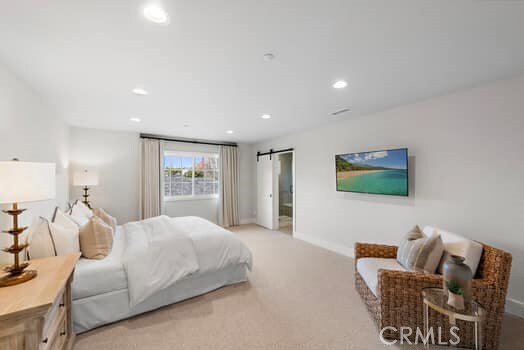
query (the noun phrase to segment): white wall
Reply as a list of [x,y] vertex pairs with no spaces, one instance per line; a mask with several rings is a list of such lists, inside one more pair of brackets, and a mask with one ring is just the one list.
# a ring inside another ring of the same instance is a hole
[[[131,221],[139,220],[139,133],[71,127],[70,132],[70,147],[71,177],[74,172],[86,170],[99,173],[99,185],[91,187],[89,199],[93,207],[100,207],[106,209],[110,215],[116,216],[118,222],[122,224]],[[70,186],[71,200],[81,198],[82,188]]]
[[[522,218],[524,207],[524,76],[511,80],[501,81],[485,86],[371,115],[346,120],[308,131],[256,145],[252,151],[294,147],[296,158],[296,229],[298,237],[352,256],[354,243],[358,241],[377,242],[396,244],[404,233],[417,224],[434,225],[512,252],[514,260],[509,295],[515,301],[524,301],[524,222]],[[401,146],[410,148],[410,198],[344,193],[336,193],[334,154],[355,152]]]
[[[139,158],[140,142],[138,133],[129,132],[72,127],[70,132],[71,148],[70,152],[71,168],[71,174],[77,171],[85,169],[99,173],[99,186],[93,187],[90,191],[90,200],[94,206],[105,208],[110,214],[115,216],[120,224],[139,219]],[[252,210],[253,167],[251,154],[252,146],[248,145],[239,145],[240,159],[240,207],[241,221],[246,222],[250,221]],[[189,200],[171,201],[165,203],[165,214],[171,216],[184,216],[191,215],[200,216],[217,223],[217,199],[202,199],[200,200]],[[217,152],[218,148],[214,146],[208,146],[171,142],[166,145],[166,149],[185,151]],[[71,199],[80,198],[82,191],[80,187],[70,187]]]
[[198,216],[206,219],[212,222],[217,223],[218,219],[218,199],[213,198],[211,199],[200,199],[182,200],[168,201],[164,203],[165,209],[164,213],[170,217],[191,216]]
[[[33,203],[23,203],[21,207],[29,209],[20,216],[20,225],[29,225],[34,218],[40,215],[50,217],[56,205],[65,206],[68,196],[68,128],[56,111],[46,103],[44,99],[6,67],[0,64],[0,160],[9,160],[16,157],[23,161],[48,162],[56,163],[57,171],[57,195],[55,200]],[[0,212],[0,229],[8,229],[11,225],[10,217]],[[0,234],[0,248],[12,244],[11,237],[6,234]],[[0,263],[11,262],[11,255],[0,251]]]

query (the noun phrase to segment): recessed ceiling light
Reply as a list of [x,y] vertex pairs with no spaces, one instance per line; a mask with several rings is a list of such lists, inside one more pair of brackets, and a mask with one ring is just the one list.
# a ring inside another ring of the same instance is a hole
[[134,94],[143,96],[148,95],[148,91],[142,88],[137,87],[132,90],[132,91]]
[[228,134],[232,134],[235,132],[232,130],[227,130],[226,133]]
[[263,55],[265,61],[270,61],[274,60],[275,56],[275,55],[271,53],[267,53]]
[[143,14],[145,18],[155,23],[162,24],[164,24],[168,22],[168,15],[166,11],[161,7],[158,5],[154,4],[150,4],[150,5],[145,6],[143,10]]
[[337,116],[344,113],[350,112],[350,109],[348,108],[344,108],[342,109],[341,109],[331,113],[332,116]]
[[134,118],[130,118],[130,121],[137,123],[141,122],[141,119],[140,118],[132,117]]
[[333,85],[333,88],[338,89],[342,89],[346,87],[347,86],[347,82],[342,80],[338,80],[340,81],[336,81]]
[[264,114],[260,117],[263,119],[270,119],[271,117],[272,116],[268,114]]

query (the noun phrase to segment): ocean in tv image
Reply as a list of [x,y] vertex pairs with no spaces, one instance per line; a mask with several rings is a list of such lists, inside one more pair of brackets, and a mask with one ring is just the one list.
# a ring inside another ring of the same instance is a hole
[[336,169],[337,191],[356,192],[375,194],[395,195],[402,196],[408,196],[408,164],[407,149],[394,149],[381,151],[344,154],[336,156]]

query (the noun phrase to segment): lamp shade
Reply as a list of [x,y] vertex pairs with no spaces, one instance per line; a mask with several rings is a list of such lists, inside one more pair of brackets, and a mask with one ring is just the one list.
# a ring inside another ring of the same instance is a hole
[[97,186],[98,184],[98,174],[97,174],[86,170],[81,172],[77,172],[73,174],[73,185],[76,186]]
[[20,162],[22,161],[0,161],[0,204],[7,204],[47,200],[55,198],[56,194],[56,165],[52,163]]

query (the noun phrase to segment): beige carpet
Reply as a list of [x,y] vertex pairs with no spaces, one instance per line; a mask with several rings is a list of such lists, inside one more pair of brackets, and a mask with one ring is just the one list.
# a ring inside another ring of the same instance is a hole
[[[205,295],[79,335],[75,346],[76,350],[93,349],[102,350],[167,349],[243,350],[256,349],[264,350],[277,349],[289,350],[328,349],[354,350],[361,349],[396,349],[401,347],[384,345],[379,341],[377,332],[353,286],[353,260],[295,239],[287,234],[266,230],[253,225],[246,225],[234,230],[254,253],[254,270],[250,275],[248,283],[226,287]],[[506,316],[501,349],[516,349],[520,347],[524,332],[524,319]],[[415,349],[412,345],[402,349]]]

